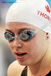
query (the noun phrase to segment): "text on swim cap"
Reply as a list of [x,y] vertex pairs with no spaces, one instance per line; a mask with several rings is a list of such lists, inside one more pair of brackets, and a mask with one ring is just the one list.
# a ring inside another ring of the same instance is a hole
[[51,20],[50,18],[51,17],[41,11],[38,10],[37,15],[41,16],[49,20]]

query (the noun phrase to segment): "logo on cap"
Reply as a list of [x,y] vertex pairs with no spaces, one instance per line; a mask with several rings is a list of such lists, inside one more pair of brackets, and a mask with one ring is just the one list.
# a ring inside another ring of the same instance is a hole
[[[40,10],[37,11],[37,15],[38,15],[50,21],[51,21],[51,17],[48,15],[51,14],[51,5],[49,1],[51,0],[47,1],[49,0],[45,0],[49,3],[47,4],[46,4],[44,8],[45,8],[46,12],[44,12]],[[50,14],[45,13],[48,12]],[[49,5],[48,6],[48,4],[49,4]]]
[[51,8],[50,10],[51,7],[50,0],[45,0],[47,1],[49,5],[46,5],[45,7],[47,12],[50,13],[51,13]]
[[49,12],[51,12],[49,5],[46,5],[45,7],[47,12],[51,13]]

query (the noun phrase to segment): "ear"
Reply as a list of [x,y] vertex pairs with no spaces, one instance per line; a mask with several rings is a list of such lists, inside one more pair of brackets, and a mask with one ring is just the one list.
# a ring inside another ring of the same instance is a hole
[[49,34],[50,33],[46,32],[46,39],[49,39]]

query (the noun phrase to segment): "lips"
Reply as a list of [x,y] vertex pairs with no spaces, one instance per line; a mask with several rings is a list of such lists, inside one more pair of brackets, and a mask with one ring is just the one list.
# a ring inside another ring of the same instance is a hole
[[24,58],[27,53],[25,52],[26,53],[17,52],[19,53],[14,53],[16,54],[16,58],[19,59],[20,59]]
[[18,56],[22,56],[28,53],[17,53]]

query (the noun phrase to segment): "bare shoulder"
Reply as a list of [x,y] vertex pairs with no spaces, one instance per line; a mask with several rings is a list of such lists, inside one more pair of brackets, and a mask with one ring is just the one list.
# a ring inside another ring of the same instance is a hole
[[21,76],[22,70],[23,70],[25,66],[20,65],[17,60],[13,62],[9,65],[8,70],[7,72],[8,76]]

